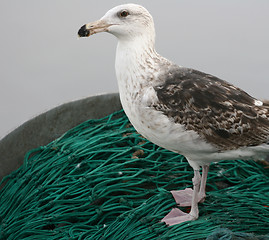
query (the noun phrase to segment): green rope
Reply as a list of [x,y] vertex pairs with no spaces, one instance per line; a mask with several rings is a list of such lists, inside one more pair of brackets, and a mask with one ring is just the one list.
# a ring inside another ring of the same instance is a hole
[[[269,234],[269,171],[259,164],[252,161],[227,161],[211,164],[207,187],[207,198],[203,204],[199,204],[200,216],[198,220],[168,227],[159,221],[176,205],[169,191],[192,186],[193,171],[184,157],[161,148],[144,139],[133,129],[124,113],[120,111],[99,120],[89,120],[74,128],[46,146],[31,150],[26,154],[24,163],[18,170],[7,176],[2,180],[1,185],[6,184],[0,192],[0,239],[30,239],[110,239],[121,240],[134,239],[138,240],[167,239],[182,239],[190,240],[205,239],[220,228],[225,228],[232,232],[250,233],[254,236]],[[188,207],[182,210],[189,211]]]

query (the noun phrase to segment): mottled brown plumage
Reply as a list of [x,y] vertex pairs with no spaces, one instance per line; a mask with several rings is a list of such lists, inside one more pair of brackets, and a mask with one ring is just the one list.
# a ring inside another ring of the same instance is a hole
[[159,101],[152,106],[157,110],[161,111],[176,123],[183,124],[187,130],[193,130],[198,133],[200,137],[213,144],[220,150],[230,150],[245,146],[256,146],[263,143],[267,143],[269,138],[269,104],[265,103],[261,106],[257,105],[257,100],[242,90],[225,81],[211,75],[191,69],[179,69],[167,78],[164,84],[155,87]]

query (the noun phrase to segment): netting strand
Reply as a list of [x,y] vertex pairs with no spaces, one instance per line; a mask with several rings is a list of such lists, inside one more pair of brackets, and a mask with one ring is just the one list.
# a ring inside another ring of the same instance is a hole
[[[17,170],[3,179],[2,184],[6,183],[0,193],[0,239],[18,240],[25,239],[110,239],[121,240],[134,239],[138,240],[167,239],[179,239],[190,240],[205,239],[218,228],[226,228],[233,232],[251,233],[255,235],[265,235],[269,233],[269,171],[259,164],[252,161],[223,161],[211,165],[208,180],[206,202],[199,204],[200,216],[198,220],[169,227],[159,221],[176,205],[169,191],[188,187],[192,187],[193,171],[184,157],[161,148],[151,143],[139,135],[130,124],[125,114],[121,111],[99,120],[89,120],[69,131],[59,138],[45,146],[34,149],[27,153],[23,165]],[[190,211],[187,207],[183,211]]]

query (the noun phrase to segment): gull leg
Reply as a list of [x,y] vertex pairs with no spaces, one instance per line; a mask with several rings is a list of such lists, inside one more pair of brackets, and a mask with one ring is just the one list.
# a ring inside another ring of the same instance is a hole
[[176,208],[172,209],[172,211],[165,216],[161,221],[166,223],[166,224],[170,226],[181,223],[183,222],[197,219],[199,215],[198,202],[198,196],[200,187],[201,177],[199,171],[200,170],[194,170],[194,176],[192,180],[193,184],[193,188],[191,206],[191,210],[189,214],[185,213],[180,210]]
[[[179,206],[184,206],[182,207],[191,206],[192,204],[192,199],[193,191],[191,188],[187,188],[183,190],[179,190],[171,191],[171,192],[176,202]],[[209,165],[204,165],[202,168],[202,176],[201,183],[198,196],[198,202],[204,202],[206,195],[205,191],[206,187],[206,185],[207,177],[209,169]]]
[[204,202],[204,201],[206,197],[206,183],[209,169],[209,165],[206,165],[202,166],[202,175],[200,188],[199,193],[199,202]]
[[192,179],[193,185],[193,190],[192,201],[191,210],[189,214],[190,215],[192,216],[192,220],[194,220],[198,218],[199,214],[198,204],[199,200],[198,197],[200,188],[201,178],[199,171],[200,170],[194,170],[194,178]]

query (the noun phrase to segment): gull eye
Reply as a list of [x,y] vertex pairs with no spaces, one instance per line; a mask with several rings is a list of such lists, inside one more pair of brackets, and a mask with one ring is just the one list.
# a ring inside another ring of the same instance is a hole
[[125,10],[124,10],[120,12],[120,17],[127,17],[129,14],[129,12]]

